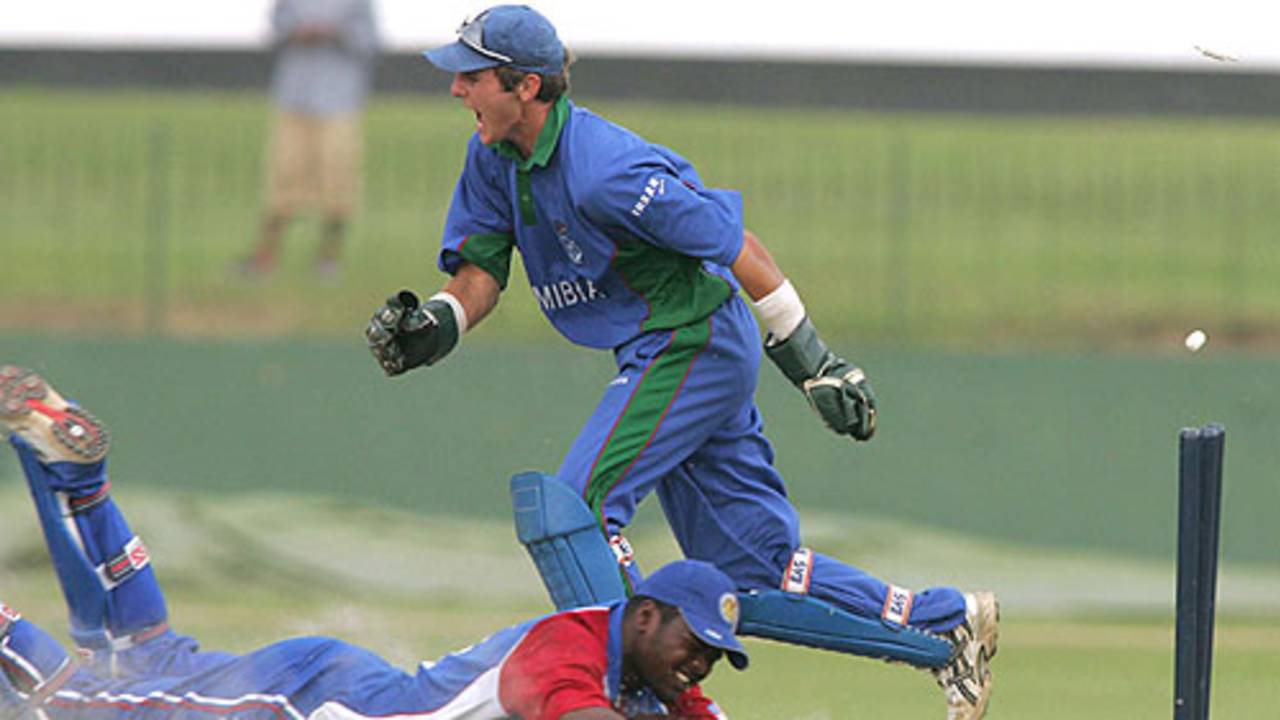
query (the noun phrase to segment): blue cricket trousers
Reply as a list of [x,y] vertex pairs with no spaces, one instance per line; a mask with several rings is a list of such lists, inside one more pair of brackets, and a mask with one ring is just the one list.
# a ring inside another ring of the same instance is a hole
[[[743,590],[781,587],[788,564],[800,545],[799,522],[782,478],[773,466],[774,455],[753,400],[762,352],[758,326],[745,302],[736,295],[704,320],[671,330],[651,331],[614,350],[618,371],[558,469],[557,478],[576,489],[599,518],[602,530],[614,546],[628,547],[619,538],[644,498],[656,491],[669,524],[686,557],[712,562],[733,578]],[[827,556],[814,553],[808,593],[861,616],[879,617],[890,588],[885,582]],[[954,588],[935,588],[916,594],[909,624],[929,631],[946,631],[964,620],[963,595]],[[634,582],[639,572],[630,564],[629,582]]]

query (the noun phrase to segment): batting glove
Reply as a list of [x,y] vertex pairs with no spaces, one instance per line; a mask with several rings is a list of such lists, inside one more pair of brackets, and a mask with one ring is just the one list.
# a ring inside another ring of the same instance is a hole
[[452,307],[444,301],[432,299],[423,304],[414,292],[403,290],[387,300],[385,305],[375,311],[365,331],[365,337],[371,352],[387,376],[396,376],[416,367],[435,364],[456,346],[459,335],[457,323]]
[[838,434],[847,435],[858,441],[867,441],[875,434],[877,413],[875,396],[862,370],[856,366],[832,353],[818,335],[807,316],[789,337],[780,341],[771,334],[766,338],[765,349],[767,355],[793,384],[804,393],[810,404],[829,428]]

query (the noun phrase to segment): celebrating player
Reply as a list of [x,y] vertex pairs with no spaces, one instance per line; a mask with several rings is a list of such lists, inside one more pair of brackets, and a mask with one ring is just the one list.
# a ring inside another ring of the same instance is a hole
[[[621,534],[643,498],[655,491],[685,555],[717,564],[744,592],[744,631],[788,641],[929,666],[946,693],[949,718],[978,718],[984,714],[991,687],[988,661],[996,652],[998,609],[994,596],[941,587],[913,593],[800,545],[798,523],[753,400],[760,358],[760,331],[739,291],[746,291],[767,332],[763,351],[806,397],[829,429],[862,442],[873,438],[877,416],[876,399],[862,370],[830,351],[818,335],[796,290],[743,221],[743,198],[735,191],[707,188],[684,158],[576,105],[567,98],[569,54],[548,19],[527,6],[501,4],[462,24],[456,42],[424,53],[429,62],[454,75],[450,91],[475,118],[475,129],[445,223],[438,266],[451,276],[441,291],[420,304],[416,294],[404,290],[376,311],[365,335],[376,359],[390,376],[437,363],[493,309],[508,281],[512,249],[519,249],[536,300],[551,324],[573,343],[614,352],[618,371],[555,474],[585,501],[618,554],[630,587],[639,577]],[[888,638],[882,627],[910,630]]]
[[196,641],[169,630],[165,602],[144,544],[131,530],[110,495],[106,470],[107,434],[100,421],[63,398],[32,371],[0,365],[0,420],[21,462],[70,612],[72,640],[79,646],[81,662],[73,661],[54,639],[0,602],[0,719],[19,720],[138,718],[200,718],[352,720],[377,717],[554,720],[669,717],[708,720],[725,717],[697,686],[722,655],[741,670],[749,660],[735,636],[737,605],[732,581],[710,564],[692,561],[673,562],[651,575],[630,600],[546,616],[504,629],[468,649],[406,674],[368,651],[331,638],[299,638],[279,642],[243,656],[199,651]]

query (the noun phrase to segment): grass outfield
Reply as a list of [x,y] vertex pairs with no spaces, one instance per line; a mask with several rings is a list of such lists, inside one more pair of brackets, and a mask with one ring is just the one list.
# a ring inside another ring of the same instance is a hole
[[[582,101],[694,160],[709,184],[740,188],[745,192],[747,222],[760,233],[808,299],[827,332],[870,342],[1006,343],[1074,347],[1175,341],[1192,325],[1207,325],[1218,342],[1275,339],[1280,308],[1280,246],[1270,240],[1280,218],[1280,154],[1274,121],[872,115],[832,110],[598,103]],[[319,286],[307,272],[314,228],[301,227],[290,238],[285,271],[277,283],[252,287],[229,281],[226,266],[250,246],[255,230],[267,106],[259,94],[115,93],[7,89],[0,93],[0,222],[6,261],[19,268],[0,290],[0,327],[33,327],[27,308],[42,302],[41,326],[139,328],[149,324],[183,335],[295,332],[336,335],[363,321],[377,300],[401,285],[431,289],[441,280],[433,267],[439,229],[471,126],[469,116],[445,98],[379,97],[368,115],[367,209],[355,230],[343,285]],[[506,302],[490,324],[527,335],[543,332],[532,301]],[[511,286],[522,296],[528,285],[520,278]]]
[[[1213,419],[1228,424],[1220,626],[1213,697],[1215,717],[1269,718],[1280,705],[1280,548],[1275,541],[1274,446],[1280,415],[1276,359],[1231,349],[1280,337],[1280,243],[1280,153],[1274,121],[913,117],[808,110],[599,104],[581,100],[693,159],[709,183],[744,189],[749,219],[802,290],[826,336],[868,369],[882,401],[882,430],[874,443],[858,447],[828,436],[791,388],[766,366],[759,399],[805,525],[806,542],[907,586],[941,583],[994,587],[1006,601],[994,718],[1168,718],[1171,703],[1175,431]],[[372,307],[393,287],[434,288],[437,233],[470,123],[466,114],[442,99],[380,97],[370,113],[367,210],[356,226],[343,283],[323,286],[308,274],[309,227],[291,234],[284,272],[271,284],[243,285],[224,272],[253,237],[266,107],[260,95],[59,92],[0,90],[0,224],[6,280],[0,288],[0,361],[32,364],[111,423],[117,445],[112,474],[136,527],[151,543],[179,627],[216,647],[242,651],[290,634],[326,633],[361,643],[408,667],[547,609],[540,587],[505,518],[504,477],[523,468],[552,469],[610,374],[607,357],[524,341],[550,337],[521,278],[493,318],[445,366],[391,382],[377,374],[358,337]],[[709,686],[736,718],[940,717],[940,701],[927,678],[902,668],[754,642],[752,672],[721,672]],[[0,457],[0,597],[50,629],[65,618],[13,461]],[[649,568],[676,554],[652,507],[642,510],[633,538]],[[1210,347],[1194,358],[1180,351],[1180,336],[1193,325],[1210,329]],[[183,339],[129,338],[144,328]],[[967,345],[961,353],[909,346]],[[279,335],[284,341],[244,341],[246,335]]]
[[[117,495],[152,550],[176,627],[201,639],[206,648],[245,651],[286,636],[328,634],[374,649],[402,668],[464,646],[502,627],[548,610],[534,571],[505,524],[424,518],[396,511],[359,509],[298,496],[262,495],[210,498],[124,487],[117,477]],[[1172,647],[1171,582],[1140,606],[1113,603],[1147,578],[1172,572],[1156,563],[1120,564],[1102,555],[1075,558],[1097,574],[1073,576],[1061,555],[970,543],[964,537],[927,535],[931,561],[924,547],[878,557],[872,569],[929,571],[963,547],[971,564],[938,581],[959,582],[961,578],[998,590],[1004,599],[1001,647],[995,666],[998,687],[990,716],[1039,720],[1091,718],[1168,718],[1171,706]],[[746,674],[720,667],[707,687],[738,720],[815,720],[889,716],[916,718],[941,716],[940,696],[927,677],[910,669],[758,641],[747,641],[754,663]],[[1280,670],[1279,572],[1252,576],[1271,608],[1244,610],[1239,602],[1225,598],[1214,658],[1213,712],[1216,717],[1266,718],[1280,702],[1280,690],[1272,680]],[[65,616],[22,489],[0,486],[0,597],[61,637]],[[675,548],[652,523],[633,534],[650,568],[675,556]],[[1043,598],[1056,590],[1070,598],[1065,606]],[[1229,568],[1222,579],[1224,592],[1239,579]],[[920,530],[899,525],[878,528],[906,535]],[[822,522],[851,522],[832,516]]]
[[[1273,520],[1280,496],[1274,477],[1276,428],[1280,428],[1280,363],[1272,357],[1223,353],[1211,347],[1198,355],[1013,353],[981,354],[878,348],[852,354],[872,378],[881,404],[880,430],[872,443],[856,444],[829,434],[791,386],[767,362],[761,369],[758,403],[793,500],[802,509],[882,517],[1014,543],[1162,559],[1171,558],[1175,531],[1176,437],[1180,427],[1217,420],[1227,426],[1222,554],[1232,561],[1280,567]],[[153,341],[96,337],[78,339],[0,334],[0,360],[34,367],[111,423],[116,441],[116,469],[150,487],[219,494],[273,489],[451,517],[507,518],[506,478],[525,469],[553,470],[613,375],[609,355],[538,343],[498,344],[480,331],[442,365],[394,379],[383,378],[357,335],[348,341],[292,340],[271,342]],[[0,455],[0,481],[17,475],[17,464]]]

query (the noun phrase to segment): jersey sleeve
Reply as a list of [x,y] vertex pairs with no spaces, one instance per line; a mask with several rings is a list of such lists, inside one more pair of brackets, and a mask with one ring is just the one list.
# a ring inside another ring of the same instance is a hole
[[297,9],[290,0],[278,0],[272,7],[270,18],[271,29],[275,42],[282,43],[301,25],[302,21]]
[[499,679],[499,697],[504,711],[527,720],[556,720],[568,712],[591,707],[612,708],[604,684],[607,671],[606,640],[574,614],[559,614],[551,617],[535,626],[506,660]]
[[372,1],[355,3],[346,17],[339,27],[341,44],[349,53],[363,60],[370,60],[379,52],[380,42]]
[[438,265],[441,270],[454,275],[465,261],[475,264],[490,274],[497,282],[500,288],[505,289],[509,278],[511,255],[514,244],[514,228],[511,203],[506,189],[504,168],[493,152],[484,146],[476,135],[469,143],[465,166],[454,192],[446,219]]
[[601,179],[582,201],[584,213],[597,225],[617,228],[654,245],[729,267],[742,249],[744,224],[742,199],[738,191],[704,188],[688,163],[653,152],[643,154]]

